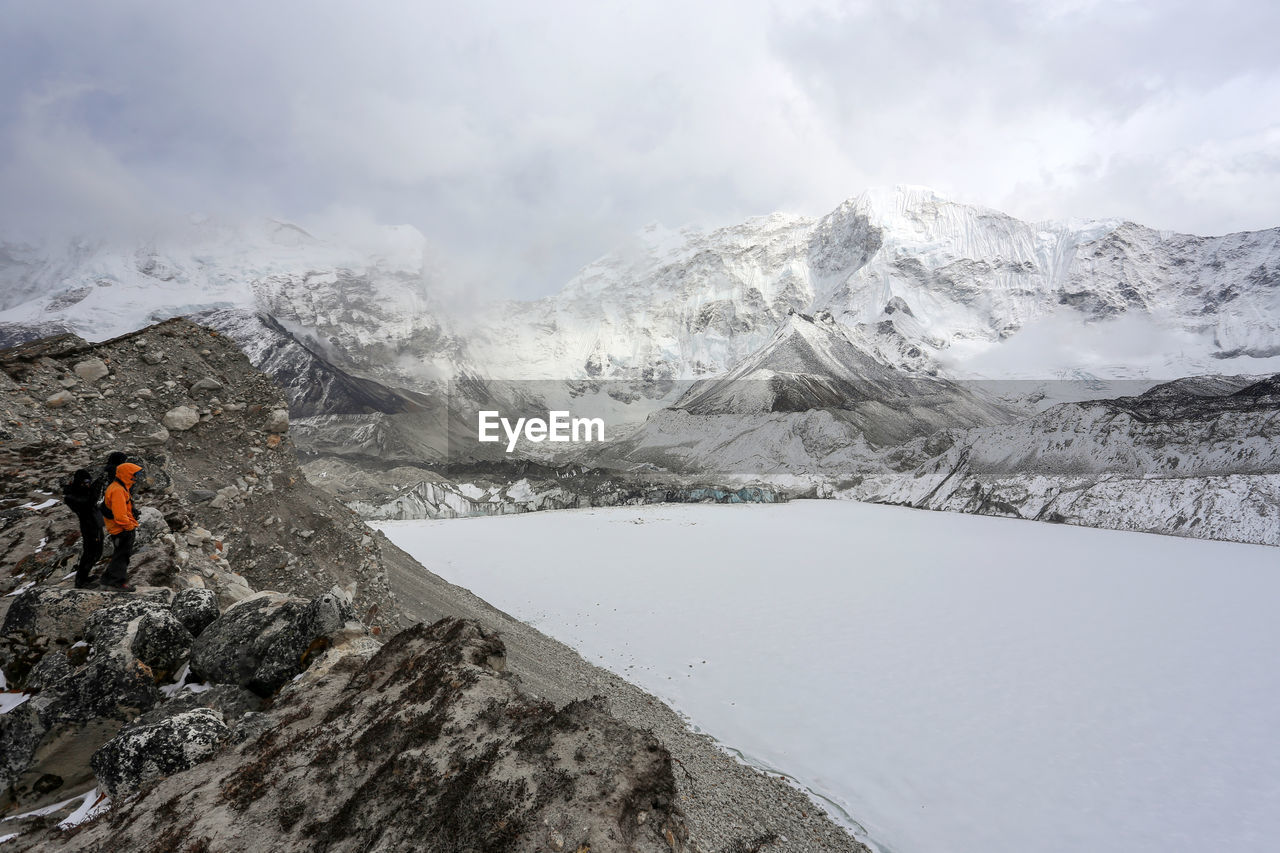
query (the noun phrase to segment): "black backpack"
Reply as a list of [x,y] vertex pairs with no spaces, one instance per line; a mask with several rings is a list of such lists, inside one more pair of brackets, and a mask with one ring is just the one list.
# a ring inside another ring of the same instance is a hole
[[79,469],[67,480],[62,483],[62,495],[64,503],[75,512],[79,512],[91,509],[98,500],[97,484],[93,478],[92,473],[86,469]]
[[[103,499],[99,507],[99,510],[104,518],[114,520],[114,515],[105,502],[105,488],[103,491]],[[129,489],[125,487],[124,483],[117,478],[113,477],[107,485],[109,487],[111,483],[118,483],[125,491],[127,497],[132,508],[132,497]]]

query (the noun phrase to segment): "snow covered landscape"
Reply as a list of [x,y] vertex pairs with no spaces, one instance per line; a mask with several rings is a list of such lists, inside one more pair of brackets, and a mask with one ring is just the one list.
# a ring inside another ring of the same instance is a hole
[[[12,4],[0,45],[0,470],[0,850],[372,850],[401,853],[1269,853],[1280,841],[1280,372],[1280,3],[1237,0],[1210,14],[1153,0],[947,3],[808,0],[513,4],[127,4]],[[136,531],[127,533],[102,501],[121,457],[138,465]]]
[[1280,639],[1280,584],[1274,548],[841,502],[797,501],[786,505],[629,507],[467,520],[390,522],[378,526],[425,565],[657,695],[751,764],[792,778],[863,839],[885,852],[1026,853],[1265,850],[1280,833],[1280,810],[1276,810],[1280,676],[1267,657]]

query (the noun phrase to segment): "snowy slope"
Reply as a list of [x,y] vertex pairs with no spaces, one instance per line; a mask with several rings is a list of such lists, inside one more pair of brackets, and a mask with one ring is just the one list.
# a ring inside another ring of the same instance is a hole
[[[825,310],[891,364],[961,375],[1052,377],[1081,368],[1104,376],[1172,378],[1192,373],[1269,371],[1280,368],[1280,229],[1211,238],[1159,232],[1117,220],[1063,223],[1027,223],[988,209],[952,202],[922,188],[864,192],[820,219],[777,214],[714,231],[648,232],[642,239],[589,265],[558,295],[534,302],[510,304],[467,336],[475,359],[501,376],[701,377],[722,373],[766,343],[791,309],[812,315]],[[1088,328],[1088,352],[1037,347],[1047,333],[1070,342]],[[992,354],[1017,341],[1013,364],[1004,364]],[[965,365],[984,355],[989,365],[977,372]]]
[[673,406],[652,415],[631,436],[607,448],[601,458],[611,464],[648,464],[687,474],[703,472],[747,479],[763,475],[820,475],[845,479],[866,471],[878,448],[895,445],[945,429],[970,427],[1012,420],[1014,412],[948,380],[916,375],[881,363],[855,342],[826,313],[813,317],[791,312],[773,338],[723,376],[696,382]]

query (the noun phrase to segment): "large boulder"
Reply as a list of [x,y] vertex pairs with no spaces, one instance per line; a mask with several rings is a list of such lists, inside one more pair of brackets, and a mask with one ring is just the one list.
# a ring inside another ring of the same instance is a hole
[[159,541],[161,537],[170,532],[169,526],[162,512],[154,507],[148,506],[139,509],[137,515],[138,524],[136,548]]
[[191,669],[198,678],[218,683],[242,685],[262,696],[269,696],[305,668],[311,655],[329,645],[328,635],[356,619],[348,600],[333,593],[323,595],[312,601],[272,592],[262,592],[233,604],[200,634],[192,648]]
[[305,623],[304,629],[314,637],[327,636],[347,627],[349,623],[359,621],[349,598],[338,592],[332,591],[318,596],[310,602],[304,615]]
[[275,409],[270,412],[264,423],[263,430],[269,433],[278,434],[287,432],[289,428],[289,418],[288,411],[284,409]]
[[141,592],[134,596],[102,590],[82,590],[45,586],[37,586],[15,597],[0,628],[0,664],[9,680],[19,687],[25,682],[26,675],[49,651],[60,650],[65,651],[86,636],[89,620],[96,612],[122,601],[162,603],[167,604],[171,591],[164,589]]
[[66,794],[86,785],[92,778],[89,762],[93,753],[118,732],[122,724],[155,706],[160,698],[150,670],[135,659],[126,663],[114,659],[92,662],[50,685],[8,714],[0,715],[0,808],[14,802],[33,809],[66,798]]
[[153,611],[139,617],[137,627],[130,648],[132,655],[152,669],[154,677],[158,682],[175,673],[188,658],[193,639],[192,635],[175,615],[167,611]]
[[90,661],[110,656],[122,660],[136,658],[152,670],[154,679],[158,681],[175,672],[188,657],[193,640],[191,634],[168,608],[157,600],[133,599],[116,603],[93,614],[86,628],[86,638],[91,647]]
[[206,588],[189,588],[180,591],[176,594],[170,609],[175,616],[193,637],[198,637],[203,630],[219,616],[219,611],[216,592]]
[[123,594],[102,590],[84,590],[46,586],[36,586],[17,596],[10,607],[0,628],[0,635],[24,634],[32,637],[43,636],[58,644],[70,644],[84,637],[87,622],[95,612],[121,599]]
[[198,708],[180,712],[156,721],[128,726],[94,753],[91,760],[92,769],[102,787],[117,802],[135,794],[149,782],[190,768],[214,756],[228,737],[229,729],[220,713],[210,708]]

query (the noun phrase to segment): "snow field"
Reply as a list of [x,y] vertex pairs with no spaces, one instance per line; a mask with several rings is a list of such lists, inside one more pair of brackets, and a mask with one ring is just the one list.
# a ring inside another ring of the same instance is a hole
[[377,526],[426,565],[662,698],[749,761],[793,776],[842,820],[891,853],[998,852],[1267,850],[1280,832],[1280,672],[1270,659],[1280,634],[1277,549],[834,501],[802,501],[784,505],[635,507],[442,521],[387,522]]

